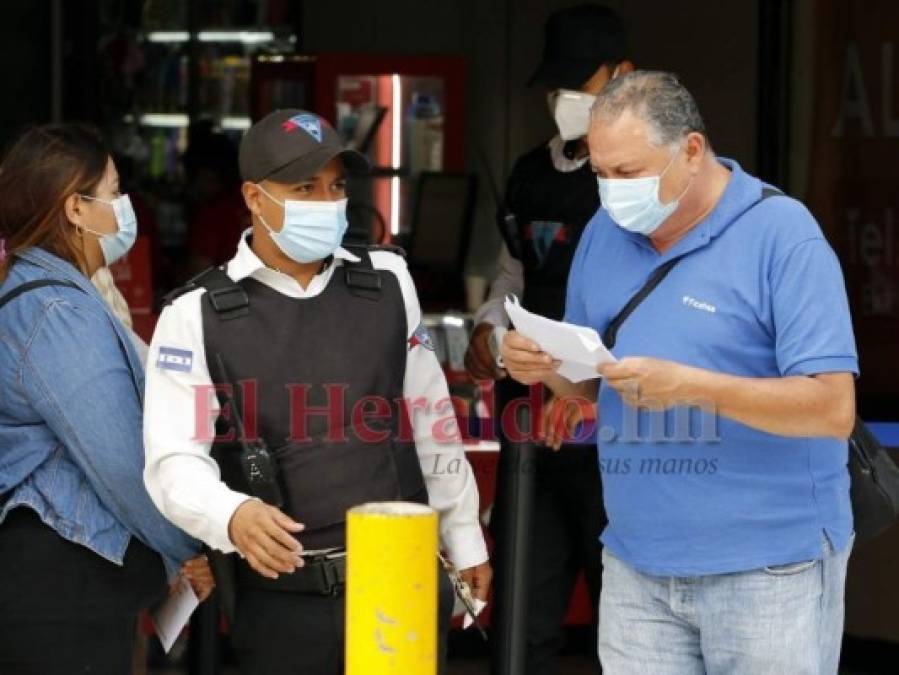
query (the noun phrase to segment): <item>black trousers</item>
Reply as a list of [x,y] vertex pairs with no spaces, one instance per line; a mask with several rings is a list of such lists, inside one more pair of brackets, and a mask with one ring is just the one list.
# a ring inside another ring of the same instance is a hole
[[[595,645],[597,612],[602,573],[600,534],[606,523],[596,448],[592,445],[565,445],[558,453],[541,447],[536,460],[533,517],[529,540],[529,576],[525,593],[527,598],[526,675],[546,675],[556,672],[557,656],[564,644],[563,622],[578,573],[583,570],[588,585],[593,613],[593,639]],[[491,516],[491,531],[495,540],[494,559],[499,560],[504,554],[505,533],[502,526],[505,516],[503,505],[506,492],[505,478],[511,470],[507,453],[501,453],[494,510]],[[501,603],[503,584],[517,582],[502,577],[503,565],[495,563],[495,616],[505,611]],[[501,645],[494,642],[494,669]],[[600,672],[595,646],[592,651],[596,663],[596,672]]]
[[[345,597],[343,593],[333,597],[241,588],[237,586],[235,616],[232,634],[232,640],[242,675],[342,675],[344,671],[345,621]],[[446,644],[453,604],[453,589],[446,574],[441,570],[438,575],[439,587],[438,633],[440,673],[445,672]]]
[[166,596],[166,581],[161,557],[133,538],[121,567],[106,560],[87,548],[64,539],[42,522],[32,509],[21,507],[12,510],[0,527],[0,672],[4,675],[72,675],[85,673],[118,675],[130,673],[139,610]]

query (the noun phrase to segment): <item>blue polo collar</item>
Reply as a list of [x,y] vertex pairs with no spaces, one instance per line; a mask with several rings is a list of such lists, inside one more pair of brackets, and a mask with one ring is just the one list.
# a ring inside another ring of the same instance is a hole
[[763,185],[760,180],[745,173],[737,162],[728,158],[718,157],[717,161],[731,171],[731,177],[718,202],[709,214],[692,228],[687,234],[670,249],[660,256],[647,236],[623,231],[621,232],[637,245],[654,253],[662,263],[674,257],[681,256],[703,247],[720,234],[759,200]]

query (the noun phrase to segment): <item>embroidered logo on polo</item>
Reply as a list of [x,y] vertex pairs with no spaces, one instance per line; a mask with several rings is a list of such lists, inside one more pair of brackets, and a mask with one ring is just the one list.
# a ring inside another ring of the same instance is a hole
[[435,345],[432,337],[428,329],[424,324],[420,324],[408,341],[410,350],[419,344],[430,351],[435,351]]
[[686,306],[713,314],[717,313],[717,308],[712,304],[698,300],[686,294],[682,299],[682,303]]
[[282,123],[282,129],[289,134],[299,128],[306,132],[320,143],[323,137],[321,123],[320,119],[316,116],[304,113],[293,117]]
[[160,347],[158,359],[156,364],[158,369],[164,369],[179,372],[189,373],[192,369],[193,359],[193,355],[192,351],[166,347]]

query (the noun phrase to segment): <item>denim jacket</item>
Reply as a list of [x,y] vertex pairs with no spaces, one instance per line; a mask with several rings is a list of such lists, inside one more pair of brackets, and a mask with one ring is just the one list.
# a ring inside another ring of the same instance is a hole
[[144,370],[125,327],[115,318],[88,279],[67,262],[37,247],[18,254],[0,288],[0,297],[24,283],[45,278],[74,282],[78,288],[51,286],[24,292],[0,309],[0,523],[11,509],[25,505],[35,510],[44,522],[66,539],[85,546],[120,566],[132,535],[162,555],[170,579],[183,561],[197,554],[200,544],[168,522],[157,510],[146,491],[142,478],[144,463],[142,428]]

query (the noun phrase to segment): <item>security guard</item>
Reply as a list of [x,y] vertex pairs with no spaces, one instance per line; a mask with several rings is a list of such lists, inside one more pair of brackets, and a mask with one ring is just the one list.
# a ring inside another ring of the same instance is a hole
[[[564,312],[566,283],[574,252],[587,223],[600,207],[596,178],[589,165],[586,139],[592,102],[608,81],[634,70],[627,57],[626,36],[622,20],[613,10],[592,3],[557,11],[546,20],[543,58],[528,84],[543,84],[559,134],[518,158],[512,170],[498,217],[503,243],[498,263],[499,273],[492,285],[489,299],[476,314],[473,334],[466,357],[467,371],[477,380],[496,379],[496,418],[511,400],[528,395],[527,389],[508,378],[497,366],[490,345],[495,327],[509,326],[502,303],[507,294],[516,294],[529,311],[560,320]],[[531,675],[554,672],[556,656],[564,642],[563,621],[578,573],[584,571],[594,610],[597,606],[601,576],[601,546],[598,538],[606,522],[595,445],[567,444],[557,453],[551,448],[540,449],[535,476],[534,518],[529,557],[526,674]],[[503,526],[511,465],[508,451],[500,455],[496,501],[491,523],[499,558],[507,549]],[[511,580],[497,577],[497,590]],[[506,609],[498,603],[494,611],[501,614]]]
[[[233,636],[242,671],[253,675],[298,673],[331,674],[343,673],[345,511],[362,502],[399,499],[428,503],[440,512],[441,543],[477,598],[486,599],[491,573],[478,517],[478,495],[474,478],[455,429],[446,382],[421,316],[415,289],[402,257],[392,251],[341,248],[346,226],[345,172],[360,173],[369,168],[363,155],[344,149],[336,132],[318,115],[299,110],[280,110],[260,120],[246,133],[240,148],[241,190],[253,224],[238,243],[236,255],[225,267],[208,270],[176,293],[160,317],[151,346],[145,422],[147,488],[160,510],[176,524],[220,552],[241,554],[236,564],[236,603]],[[218,418],[219,434],[209,427]]]

